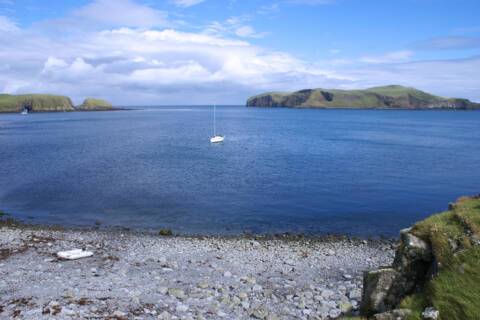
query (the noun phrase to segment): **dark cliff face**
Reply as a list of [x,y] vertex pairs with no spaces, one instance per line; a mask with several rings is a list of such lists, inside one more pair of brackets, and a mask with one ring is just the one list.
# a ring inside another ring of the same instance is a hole
[[289,107],[300,108],[304,107],[311,108],[387,108],[414,109],[452,109],[467,110],[480,109],[480,104],[472,102],[466,99],[451,98],[451,99],[435,96],[416,89],[398,86],[387,86],[385,87],[379,87],[363,90],[337,90],[311,89],[303,90],[291,93],[268,93],[259,95],[248,99],[247,106],[252,107]]

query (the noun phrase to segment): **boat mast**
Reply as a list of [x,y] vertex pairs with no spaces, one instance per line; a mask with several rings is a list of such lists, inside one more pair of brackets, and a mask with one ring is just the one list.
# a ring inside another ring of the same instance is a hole
[[214,136],[216,136],[216,104],[214,104]]

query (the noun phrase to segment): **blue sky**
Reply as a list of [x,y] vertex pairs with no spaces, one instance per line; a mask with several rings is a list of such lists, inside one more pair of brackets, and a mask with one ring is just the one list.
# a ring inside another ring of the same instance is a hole
[[0,91],[9,93],[46,92],[68,94],[77,102],[86,96],[99,96],[120,104],[199,104],[214,103],[243,104],[248,96],[265,91],[295,90],[314,87],[351,89],[390,84],[413,86],[442,96],[458,96],[480,101],[480,1],[414,0],[389,1],[357,0],[169,0],[165,1],[143,0],[68,0],[59,1],[34,0],[0,0],[0,40],[4,44],[0,56]]

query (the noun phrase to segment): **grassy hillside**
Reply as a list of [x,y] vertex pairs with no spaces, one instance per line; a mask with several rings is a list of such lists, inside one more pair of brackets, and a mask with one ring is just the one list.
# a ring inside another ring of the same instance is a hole
[[88,98],[84,100],[84,102],[78,108],[78,109],[83,110],[97,110],[112,109],[112,105],[107,101],[100,99],[92,98]]
[[423,292],[406,298],[401,304],[402,308],[412,309],[414,312],[409,319],[422,319],[421,314],[425,307],[433,306],[440,311],[441,320],[457,320],[478,319],[480,312],[480,197],[461,198],[453,205],[449,211],[433,216],[415,225],[412,230],[414,234],[431,244],[437,262],[438,272],[427,284]]
[[4,94],[0,94],[0,112],[20,112],[24,109],[27,109],[32,112],[59,111],[74,111],[71,99],[67,97],[54,95],[42,94],[13,95]]
[[440,97],[412,88],[395,85],[390,86],[376,87],[364,90],[313,89],[308,89],[290,93],[284,93],[278,92],[261,94],[248,99],[247,106],[258,107],[293,107],[300,108],[304,107],[317,108],[337,108],[341,107],[358,108],[394,108],[417,109],[439,108],[462,109],[480,109],[480,104],[473,103],[465,99],[452,99]]

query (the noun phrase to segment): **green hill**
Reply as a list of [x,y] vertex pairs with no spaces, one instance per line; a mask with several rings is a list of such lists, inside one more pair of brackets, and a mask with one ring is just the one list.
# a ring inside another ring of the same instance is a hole
[[25,109],[31,112],[40,112],[63,111],[73,111],[74,109],[70,97],[45,94],[36,94],[16,95],[0,94],[0,112],[20,112]]
[[247,106],[252,107],[282,107],[305,108],[386,108],[417,109],[432,109],[436,108],[453,109],[480,109],[480,104],[472,102],[466,99],[446,98],[433,95],[414,88],[406,87],[395,85],[376,87],[363,90],[314,89],[306,89],[291,93],[287,92],[274,92],[261,94],[250,98],[247,102]]
[[104,110],[113,109],[112,104],[107,101],[100,99],[92,98],[88,98],[84,100],[83,104],[77,107],[78,110],[86,110],[90,111],[95,110]]

